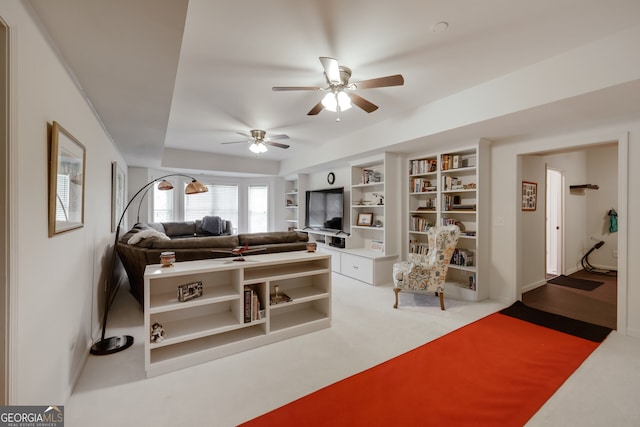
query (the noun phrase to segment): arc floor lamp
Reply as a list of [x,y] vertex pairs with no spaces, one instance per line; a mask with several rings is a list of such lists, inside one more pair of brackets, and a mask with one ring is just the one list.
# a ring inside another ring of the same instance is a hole
[[[128,335],[105,337],[108,315],[111,306],[119,289],[119,286],[114,279],[114,272],[117,254],[116,247],[119,237],[120,227],[127,211],[134,200],[144,191],[144,194],[140,200],[140,205],[144,197],[154,183],[159,182],[158,188],[161,190],[172,190],[173,186],[166,178],[179,176],[191,179],[191,181],[185,188],[185,194],[189,195],[207,192],[208,188],[203,184],[191,176],[175,173],[177,174],[169,174],[155,179],[146,184],[136,192],[126,205],[120,217],[116,228],[114,244],[111,255],[110,263],[108,272],[107,293],[105,300],[103,316],[101,338],[92,345],[90,352],[95,355],[106,355],[115,353],[124,350],[132,345],[134,340],[132,336]],[[139,218],[140,206],[138,209],[138,220]]]

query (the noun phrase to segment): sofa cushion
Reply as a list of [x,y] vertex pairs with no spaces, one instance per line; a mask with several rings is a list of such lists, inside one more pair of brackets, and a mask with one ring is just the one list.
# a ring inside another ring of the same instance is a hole
[[241,245],[257,246],[261,245],[286,243],[305,242],[309,239],[306,233],[301,233],[293,231],[291,232],[275,232],[253,233],[244,233],[238,235],[239,243]]
[[168,237],[187,236],[194,236],[196,232],[195,221],[187,221],[185,222],[166,222],[162,223],[164,227],[165,233]]
[[[148,246],[145,247],[157,249],[177,249],[200,248],[227,248],[231,249],[239,246],[238,237],[234,235],[228,236],[204,236],[195,238],[191,237],[179,238],[174,238],[170,240],[161,240],[150,241]],[[147,242],[143,240],[138,246],[141,247]]]

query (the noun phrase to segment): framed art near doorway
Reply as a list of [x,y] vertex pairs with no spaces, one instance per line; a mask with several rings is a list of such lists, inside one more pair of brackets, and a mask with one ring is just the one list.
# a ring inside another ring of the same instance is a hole
[[525,181],[522,181],[522,211],[535,211],[537,206],[537,183]]

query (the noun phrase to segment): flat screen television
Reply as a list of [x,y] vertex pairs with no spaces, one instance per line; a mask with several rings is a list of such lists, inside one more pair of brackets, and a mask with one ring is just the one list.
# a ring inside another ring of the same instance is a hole
[[305,226],[312,229],[328,231],[343,231],[344,205],[344,187],[318,190],[310,190],[306,192],[306,201]]

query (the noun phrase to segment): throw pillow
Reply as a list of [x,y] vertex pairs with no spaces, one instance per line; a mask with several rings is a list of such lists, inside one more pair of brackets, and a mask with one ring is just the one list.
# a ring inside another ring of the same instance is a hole
[[202,220],[202,229],[207,232],[211,234],[216,236],[222,234],[224,230],[223,229],[223,220],[218,216],[205,216]]
[[135,245],[144,239],[167,240],[172,240],[165,234],[157,231],[153,229],[146,229],[148,230],[143,230],[133,235],[127,242],[130,245]]

